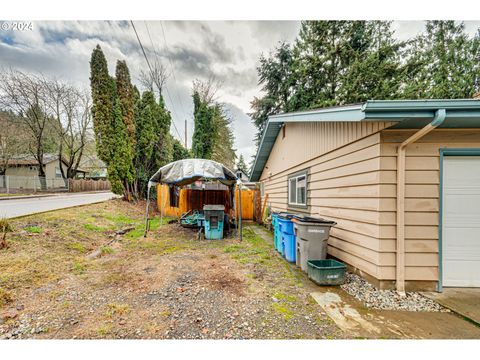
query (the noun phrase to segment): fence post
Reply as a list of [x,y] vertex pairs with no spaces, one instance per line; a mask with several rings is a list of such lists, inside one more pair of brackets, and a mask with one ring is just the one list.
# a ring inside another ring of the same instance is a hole
[[38,176],[37,176],[33,178],[33,184],[34,186],[33,185],[34,189],[34,193],[36,193],[36,183]]
[[9,176],[5,175],[6,192],[8,195],[9,193]]

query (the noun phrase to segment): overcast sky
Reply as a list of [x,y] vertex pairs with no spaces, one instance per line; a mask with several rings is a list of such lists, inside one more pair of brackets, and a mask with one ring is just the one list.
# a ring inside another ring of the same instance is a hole
[[[193,106],[191,96],[192,80],[197,79],[206,79],[212,76],[222,83],[218,96],[232,118],[236,143],[237,155],[243,154],[249,162],[255,151],[253,140],[256,131],[248,115],[252,98],[261,95],[257,81],[256,67],[261,53],[267,53],[280,41],[293,41],[298,33],[301,23],[293,21],[210,21],[206,22],[190,21],[134,21],[135,26],[150,62],[154,62],[156,58],[166,67],[170,75],[164,93],[165,100],[183,142],[185,118],[187,121],[188,144],[190,148],[193,128]],[[92,50],[99,43],[108,59],[110,72],[113,76],[116,59],[126,60],[130,70],[133,82],[137,84],[140,71],[148,68],[130,22],[124,21],[111,21],[65,22],[55,21],[51,22],[33,22],[33,30],[18,31],[0,30],[0,66],[13,67],[30,72],[39,72],[89,88],[89,62]],[[414,36],[423,30],[425,23],[417,21],[395,21],[394,26],[397,38],[404,39]],[[480,25],[480,22],[466,22],[466,30],[472,35]],[[179,137],[172,125],[172,135]]]

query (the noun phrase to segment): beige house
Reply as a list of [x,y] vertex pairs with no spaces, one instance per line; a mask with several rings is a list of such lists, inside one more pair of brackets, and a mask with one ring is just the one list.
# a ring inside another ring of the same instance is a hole
[[[8,178],[9,186],[13,188],[39,189],[41,185],[38,176],[38,162],[32,155],[22,155],[9,160],[5,174]],[[44,164],[45,177],[47,180],[47,188],[61,188],[66,186],[61,173],[60,166],[66,174],[67,168],[64,162],[59,159],[58,155],[52,154],[44,154],[43,162]],[[81,170],[77,170],[77,176],[81,177],[85,177],[85,171]]]
[[480,287],[480,100],[406,100],[402,101],[368,101],[361,104],[271,116],[264,131],[251,175],[251,181],[260,181],[263,199],[268,195],[267,203],[273,211],[286,211],[328,218],[337,222],[328,241],[328,254],[346,263],[350,268],[381,288],[440,290],[447,286]]

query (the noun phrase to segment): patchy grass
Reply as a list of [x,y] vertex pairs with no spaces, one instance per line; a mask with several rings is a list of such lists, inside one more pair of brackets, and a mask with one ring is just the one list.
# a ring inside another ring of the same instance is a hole
[[98,226],[94,224],[87,223],[82,226],[87,230],[97,232],[101,232],[107,230],[107,228],[99,226]]
[[85,253],[87,251],[86,246],[81,243],[75,242],[68,245],[68,247],[69,249],[78,251],[82,253]]
[[[53,280],[57,280],[70,273],[81,275],[87,270],[87,264],[84,259],[79,258],[91,249],[103,247],[109,240],[108,234],[103,230],[117,230],[122,228],[125,223],[135,222],[139,227],[143,222],[143,210],[131,204],[126,203],[120,200],[111,201],[77,208],[71,208],[9,220],[12,229],[22,229],[37,236],[26,237],[22,231],[13,231],[9,238],[10,248],[0,251],[0,288],[9,291],[40,286]],[[105,252],[109,253],[110,249],[106,248]]]
[[100,249],[102,255],[105,255],[110,254],[114,252],[114,249],[109,246],[102,246]]
[[265,241],[250,228],[244,228],[243,233],[243,241],[239,243],[230,245],[224,248],[224,252],[231,254],[231,257],[242,264],[252,263],[253,264],[263,264],[268,265],[272,260],[272,250]]
[[72,272],[77,275],[81,275],[85,273],[87,268],[86,264],[83,262],[79,260],[73,263],[71,269]]
[[[213,333],[212,329],[223,329],[220,314],[237,307],[241,319],[246,315],[249,324],[264,320],[274,332],[269,334],[296,334],[297,330],[288,330],[307,315],[314,319],[309,309],[303,309],[306,290],[296,286],[300,280],[293,268],[276,254],[271,243],[258,235],[260,228],[245,225],[243,240],[227,239],[220,241],[197,240],[195,232],[175,225],[165,225],[170,219],[164,217],[162,225],[158,216],[151,220],[149,235],[144,239],[144,207],[119,200],[112,201],[47,213],[11,220],[12,225],[17,229],[36,226],[41,231],[35,236],[29,236],[23,231],[12,232],[10,247],[0,253],[0,307],[11,302],[25,305],[24,316],[37,315],[49,309],[40,324],[50,325],[51,334],[26,334],[25,337],[54,338],[97,338],[136,337],[153,338],[164,337],[173,319],[179,322],[174,331],[184,331],[182,322],[190,319],[177,318],[178,309],[168,304],[188,299],[197,289],[200,300],[181,310],[190,313],[204,302],[209,305],[212,299],[209,295],[214,290],[216,299],[225,295],[225,302],[219,302],[213,311],[208,334],[199,327],[200,337],[223,337],[221,332]],[[113,244],[107,246],[116,236],[113,232],[127,227],[135,227]],[[87,254],[94,249],[100,249],[102,256],[87,260]],[[192,281],[183,285],[177,277],[185,272]],[[255,309],[254,314],[242,314],[244,304]],[[312,329],[308,328],[299,337],[311,337]],[[57,329],[59,318],[67,325]],[[164,298],[163,294],[171,291],[174,297]],[[191,330],[191,323],[185,323],[185,329]],[[38,325],[40,321],[32,320],[32,327]],[[234,338],[242,335],[240,331]]]
[[35,226],[28,226],[24,228],[24,230],[30,233],[38,234],[42,232],[42,230],[39,226],[33,225]]
[[[135,229],[127,233],[125,236],[128,239],[136,239],[140,238],[144,236],[145,229],[145,225],[144,221],[143,221],[136,225]],[[150,231],[155,231],[159,229],[160,225],[160,220],[158,217],[154,218],[149,221]],[[166,225],[172,218],[167,217],[163,217],[162,225]]]

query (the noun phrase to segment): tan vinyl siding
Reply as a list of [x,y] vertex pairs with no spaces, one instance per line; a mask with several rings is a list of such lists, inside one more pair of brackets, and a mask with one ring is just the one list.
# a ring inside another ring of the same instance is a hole
[[[406,152],[406,210],[405,215],[406,237],[406,280],[438,280],[438,244],[440,165],[440,148],[480,148],[480,131],[476,129],[467,130],[445,129],[437,129],[415,143],[408,146]],[[381,132],[381,159],[382,166],[381,179],[382,183],[392,183],[395,191],[396,153],[398,145],[417,130],[398,130],[388,129]],[[382,279],[394,280],[395,276],[395,231],[381,239],[379,273]],[[395,193],[383,193],[390,201],[381,205],[379,214],[388,214],[395,211]],[[392,224],[396,224],[394,218]]]
[[318,122],[308,122],[304,123],[285,123],[285,137],[283,137],[283,130],[279,132],[276,142],[271,152],[265,167],[268,171],[262,174],[261,179],[270,172],[276,174],[304,162],[362,138],[379,131],[394,124],[390,122],[330,122],[326,123]]
[[[309,169],[307,201],[308,213],[334,220],[338,223],[332,230],[328,245],[330,254],[366,272],[374,277],[378,277],[378,265],[382,260],[379,255],[380,247],[380,238],[390,236],[395,229],[394,225],[388,226],[394,219],[394,213],[380,215],[379,210],[382,205],[382,193],[389,195],[394,189],[394,185],[382,183],[380,135],[379,131],[391,123],[366,123],[360,124],[350,123],[324,124],[315,132],[315,128],[300,126],[312,124],[288,124],[285,139],[280,132],[261,178],[264,182],[269,205],[275,210],[287,210],[287,179],[289,174],[304,169]],[[319,143],[315,150],[301,149],[314,142]],[[301,133],[305,140],[289,143],[287,138],[298,139]]]
[[[296,210],[331,219],[338,223],[332,230],[328,245],[328,253],[380,280],[395,280],[396,218],[396,151],[398,144],[418,130],[400,130],[386,129],[392,123],[288,123],[284,139],[281,130],[261,176],[268,199],[268,203],[273,210],[289,210],[287,203],[287,183],[288,175],[308,168],[307,210]],[[439,169],[439,148],[444,147],[455,148],[480,147],[480,130],[434,130],[417,143],[409,145],[406,152],[406,185],[405,214],[406,280],[438,281],[438,249]]]

